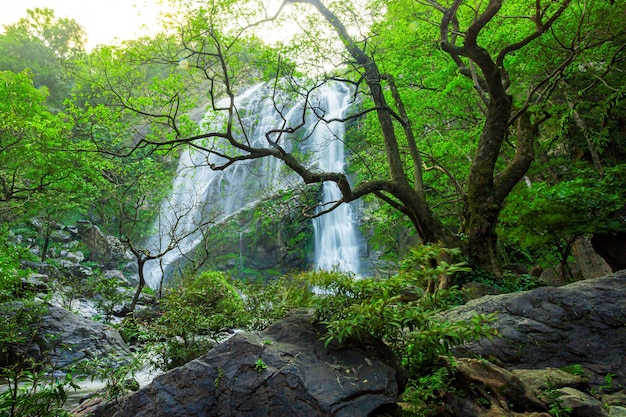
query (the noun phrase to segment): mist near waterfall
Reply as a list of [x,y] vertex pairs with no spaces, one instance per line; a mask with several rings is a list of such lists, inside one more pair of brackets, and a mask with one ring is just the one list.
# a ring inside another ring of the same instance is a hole
[[[161,204],[160,212],[153,225],[154,234],[148,238],[145,244],[146,249],[154,253],[168,252],[159,259],[146,262],[144,271],[147,285],[155,289],[161,286],[163,276],[166,281],[180,261],[191,255],[211,228],[242,210],[253,206],[263,198],[304,183],[277,158],[269,157],[238,162],[223,170],[213,170],[210,166],[224,163],[225,159],[198,149],[185,148],[181,153],[171,193]],[[351,104],[351,90],[346,84],[332,83],[318,87],[308,102],[308,106],[315,106],[316,110],[306,109],[305,126],[284,144],[287,151],[296,150],[311,156],[310,167],[322,171],[345,172],[344,138],[346,125],[338,121],[327,123],[315,115],[323,114],[325,121],[344,117]],[[348,204],[343,204],[332,211],[313,219],[315,255],[313,269],[336,270],[359,274],[359,233],[352,207]],[[266,132],[281,126],[294,126],[301,122],[305,108],[302,100],[277,102],[276,96],[268,84],[258,84],[249,88],[235,98],[235,104],[241,117],[238,135],[244,135],[253,147],[268,147]],[[324,182],[317,211],[324,210],[342,197],[338,188],[334,182]],[[218,129],[223,121],[218,113],[208,112],[203,122],[207,131]],[[221,145],[208,141],[202,145],[209,149]]]

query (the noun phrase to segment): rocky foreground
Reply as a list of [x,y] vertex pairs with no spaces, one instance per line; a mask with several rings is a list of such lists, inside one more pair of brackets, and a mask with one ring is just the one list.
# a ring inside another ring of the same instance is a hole
[[[465,319],[475,312],[482,313],[498,312],[497,327],[502,337],[470,344],[457,348],[455,386],[442,396],[450,415],[463,417],[482,416],[550,416],[549,411],[570,409],[570,417],[626,416],[624,384],[626,380],[626,270],[606,277],[578,282],[564,287],[546,287],[523,293],[483,297],[445,313],[443,317],[451,321]],[[158,377],[149,385],[118,404],[108,404],[93,408],[85,405],[79,413],[96,417],[149,416],[172,417],[233,416],[373,416],[388,412],[395,407],[407,378],[386,347],[374,341],[344,349],[325,349],[319,338],[323,330],[308,314],[299,313],[273,325],[263,332],[238,334],[200,358]],[[577,370],[577,375],[558,369],[565,367]]]

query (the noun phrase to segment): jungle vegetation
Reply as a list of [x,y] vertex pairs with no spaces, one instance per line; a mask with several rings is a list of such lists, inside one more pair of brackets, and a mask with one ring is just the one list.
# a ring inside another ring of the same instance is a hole
[[[249,293],[247,308],[240,300],[223,300],[219,294],[235,295],[237,285],[218,273],[190,274],[180,282],[188,282],[188,292],[174,288],[163,302],[164,315],[150,334],[169,337],[176,328],[190,330],[182,339],[196,354],[195,333],[207,334],[226,325],[260,327],[295,306],[316,306],[319,318],[329,323],[328,340],[341,341],[364,332],[386,338],[420,377],[428,366],[415,362],[410,346],[423,342],[433,358],[449,347],[437,345],[443,336],[424,341],[397,334],[390,323],[399,320],[412,329],[434,326],[431,313],[413,314],[442,307],[433,292],[402,312],[387,308],[404,285],[444,291],[448,301],[454,274],[476,274],[503,283],[503,263],[566,267],[572,244],[577,237],[623,231],[623,226],[610,215],[626,205],[626,37],[624,0],[278,0],[274,3],[252,0],[209,0],[202,2],[170,0],[173,10],[157,35],[84,50],[86,36],[77,21],[56,17],[51,9],[35,9],[0,33],[0,302],[18,299],[33,302],[36,295],[21,285],[26,274],[19,260],[46,261],[54,225],[87,219],[125,242],[141,266],[150,256],[141,246],[175,173],[178,154],[185,146],[222,156],[224,162],[211,168],[225,171],[238,161],[277,157],[309,187],[334,180],[342,192],[341,199],[320,211],[311,203],[302,210],[306,219],[359,199],[366,200],[374,232],[370,244],[384,248],[399,266],[395,278],[385,282],[388,298],[383,300],[369,281],[356,284],[339,275],[318,274],[270,283]],[[245,139],[235,96],[259,81],[273,87],[276,98],[289,97],[308,100],[319,86],[335,82],[348,83],[353,90],[354,110],[341,122],[346,123],[349,173],[312,170],[304,154],[292,150],[287,141],[303,137],[303,124],[274,126],[266,132],[267,146],[254,147]],[[303,281],[332,288],[347,288],[355,300],[340,300],[341,310],[326,301],[312,300],[298,283]],[[215,303],[233,316],[208,319],[212,307],[193,305],[193,291],[201,294],[205,285],[215,289]],[[23,343],[30,336],[20,333],[24,323],[13,321],[0,335],[4,342]],[[189,352],[178,346],[166,346],[162,367],[186,360]],[[193,116],[208,110],[221,114],[224,122],[208,130]],[[479,318],[476,335],[457,328],[438,328],[459,335],[455,342],[489,333],[482,326],[489,318]],[[375,304],[390,322],[373,322],[359,306]],[[424,245],[422,249],[403,246],[398,236],[406,232]],[[62,402],[62,390],[54,388],[43,408]],[[20,376],[29,364],[19,363],[5,378]],[[190,313],[185,316],[167,315],[174,305]],[[144,283],[142,278],[132,301],[133,311]],[[38,310],[20,319],[32,323]],[[279,310],[267,312],[268,300]],[[126,333],[137,328],[126,322]],[[293,298],[276,299],[278,292]]]

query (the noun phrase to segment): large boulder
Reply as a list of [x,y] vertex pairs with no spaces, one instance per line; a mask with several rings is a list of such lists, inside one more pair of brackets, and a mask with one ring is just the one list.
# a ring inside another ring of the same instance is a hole
[[43,315],[38,325],[38,333],[41,337],[35,339],[38,351],[47,353],[51,362],[61,369],[76,364],[84,359],[105,358],[111,359],[111,366],[118,362],[122,362],[130,356],[130,351],[117,330],[105,324],[89,319],[81,317],[61,307],[49,306],[47,313]]
[[477,355],[493,360],[509,369],[535,369],[551,367],[557,368],[576,364],[581,366],[589,377],[593,388],[605,384],[605,376],[610,373],[615,375],[613,382],[615,386],[626,383],[626,293],[626,270],[605,277],[581,281],[562,287],[543,287],[529,292],[485,296],[443,313],[443,318],[452,321],[466,320],[475,314],[497,313],[497,319],[494,325],[501,337],[470,343],[456,349],[456,354],[460,356]]
[[297,313],[271,326],[263,332],[251,333],[239,333],[198,359],[155,378],[150,385],[133,394],[119,405],[98,408],[93,416],[178,417],[227,416],[295,416],[302,417],[325,416],[347,417],[351,416],[366,417],[386,407],[393,407],[406,382],[406,375],[389,349],[380,342],[373,341],[346,348],[326,348],[320,338],[324,330],[308,313]]
[[119,239],[113,236],[106,235],[96,226],[86,220],[81,220],[77,222],[78,235],[82,243],[86,245],[89,250],[89,254],[87,260],[101,263],[107,269],[116,269],[120,264],[127,263],[134,259],[133,256]]

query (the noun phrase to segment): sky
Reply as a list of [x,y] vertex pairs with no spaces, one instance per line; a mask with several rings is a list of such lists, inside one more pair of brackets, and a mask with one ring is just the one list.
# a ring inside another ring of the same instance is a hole
[[99,44],[112,44],[117,37],[122,40],[138,38],[146,30],[143,26],[155,28],[158,26],[158,18],[159,8],[157,0],[29,0],[0,0],[0,32],[4,31],[2,25],[13,24],[26,15],[26,9],[42,8],[46,7],[54,10],[56,18],[72,18],[83,27],[89,39],[86,46],[88,50]]

